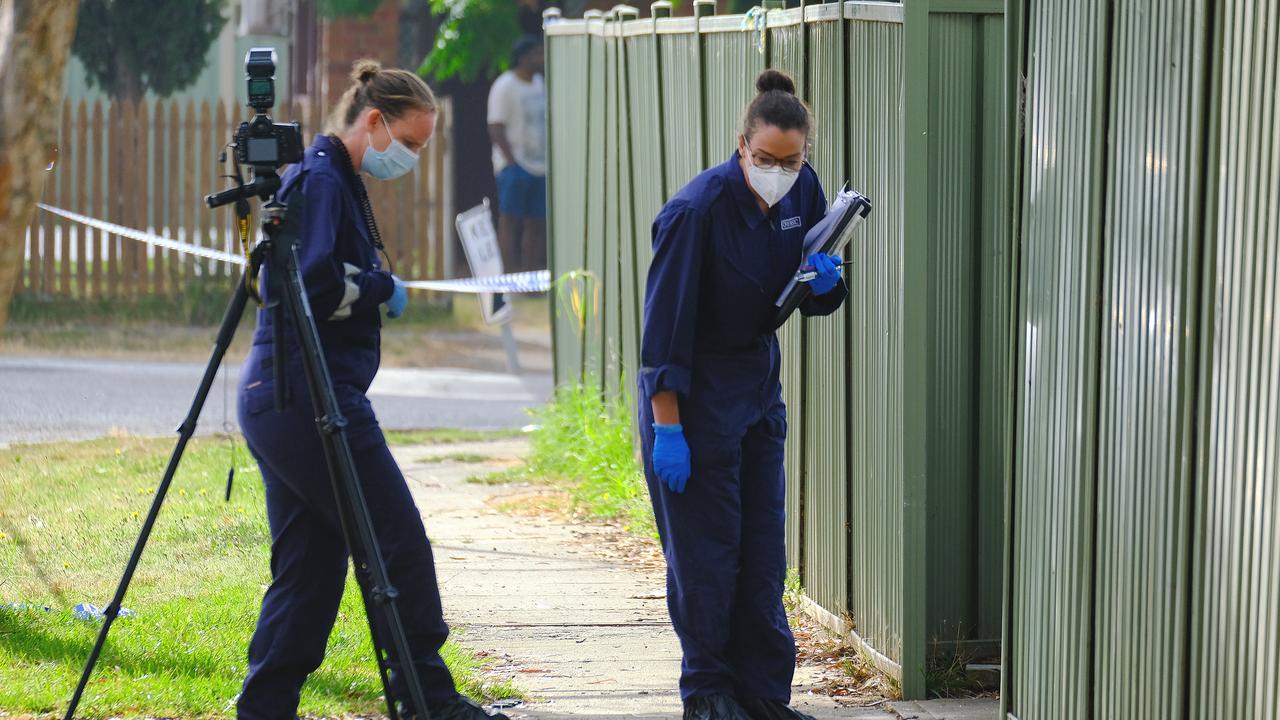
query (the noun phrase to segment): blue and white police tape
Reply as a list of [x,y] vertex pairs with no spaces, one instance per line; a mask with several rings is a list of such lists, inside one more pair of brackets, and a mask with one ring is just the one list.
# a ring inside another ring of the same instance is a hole
[[[500,293],[515,294],[548,292],[551,287],[550,271],[546,270],[483,277],[442,280],[419,280],[405,281],[405,285],[410,288],[455,293]],[[155,246],[198,257],[242,266],[246,264],[245,258],[232,253],[182,242],[94,218],[44,204],[38,204],[42,210],[79,224]]]

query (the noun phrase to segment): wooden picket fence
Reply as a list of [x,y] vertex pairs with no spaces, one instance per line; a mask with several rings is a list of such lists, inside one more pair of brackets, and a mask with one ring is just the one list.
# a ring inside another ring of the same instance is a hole
[[[45,204],[200,246],[240,253],[231,206],[210,211],[204,204],[205,195],[229,187],[230,166],[218,160],[239,121],[248,117],[248,108],[230,108],[224,103],[135,102],[80,102],[63,104],[58,158],[40,198]],[[38,298],[125,298],[175,294],[195,278],[229,276],[239,271],[228,264],[194,257],[79,225],[39,209],[28,231],[23,276],[19,291]],[[412,174],[394,182],[367,182],[381,232],[398,274],[406,279],[443,278],[452,228],[451,209],[449,101],[444,98],[435,136]],[[272,113],[277,121],[299,120],[307,145],[324,123],[319,107],[300,104]]]

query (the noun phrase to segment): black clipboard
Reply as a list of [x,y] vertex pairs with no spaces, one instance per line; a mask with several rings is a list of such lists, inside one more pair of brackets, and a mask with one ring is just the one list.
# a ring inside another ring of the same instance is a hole
[[[810,254],[818,252],[829,254],[840,252],[849,241],[853,232],[869,214],[872,208],[870,199],[856,191],[842,190],[824,218],[824,222],[831,218],[831,213],[839,213],[827,226],[820,240],[815,240],[807,234],[805,240],[805,250],[802,254],[802,268]],[[808,283],[792,280],[777,302],[778,310],[770,330],[777,330],[812,293]],[[821,223],[809,232],[819,231]],[[812,249],[811,242],[818,242]]]

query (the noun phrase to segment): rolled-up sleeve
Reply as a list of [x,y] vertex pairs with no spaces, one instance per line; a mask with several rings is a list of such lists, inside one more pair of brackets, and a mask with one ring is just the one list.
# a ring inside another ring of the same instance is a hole
[[705,238],[705,214],[685,206],[668,206],[659,215],[652,226],[653,256],[647,279],[641,352],[640,382],[648,397],[670,390],[687,397],[691,389],[693,350],[697,319],[699,287]]
[[387,302],[394,289],[394,283],[390,274],[382,270],[366,270],[344,262],[335,255],[335,244],[343,217],[344,190],[336,179],[324,174],[309,174],[303,181],[302,189],[305,196],[305,206],[299,240],[299,261],[310,304],[316,318],[324,320],[342,320],[350,317],[352,310]]

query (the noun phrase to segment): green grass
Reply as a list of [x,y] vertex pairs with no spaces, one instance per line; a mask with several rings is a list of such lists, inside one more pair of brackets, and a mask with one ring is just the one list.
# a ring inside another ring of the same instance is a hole
[[575,509],[593,518],[624,521],[631,531],[656,537],[656,528],[645,482],[633,441],[627,398],[606,399],[597,384],[561,387],[550,402],[532,412],[536,428],[530,435],[530,453],[525,465],[467,481],[480,484],[500,484],[506,482],[548,482],[565,486],[571,496]]
[[519,466],[485,474],[467,476],[465,482],[471,484],[492,486],[527,482],[531,481],[527,466]]
[[926,671],[926,685],[931,698],[970,698],[979,695],[984,689],[979,681],[969,674],[968,667],[974,659],[970,654],[959,649],[952,653],[946,653],[930,658]]
[[[269,537],[258,473],[241,446],[232,502],[223,503],[223,491],[230,455],[226,440],[194,440],[174,481],[123,606],[138,612],[115,623],[79,713],[84,717],[230,717],[245,670],[245,652],[269,575]],[[70,608],[83,602],[106,606],[114,591],[167,460],[172,441],[128,438],[57,444],[15,446],[0,450],[0,604],[48,605],[52,611],[0,609],[0,710],[10,713],[49,713],[63,710],[98,630],[98,623],[74,618]],[[324,663],[303,688],[301,714],[331,716],[385,712],[362,604],[354,581],[350,577]],[[479,678],[480,661],[463,647],[448,644],[445,657],[464,691],[476,698],[512,695],[510,686],[484,687]]]
[[446,463],[473,464],[484,463],[494,459],[490,456],[478,453],[471,453],[461,452],[442,455],[423,456],[416,461],[423,464],[442,464]]
[[191,278],[183,284],[181,292],[168,296],[148,295],[135,298],[109,298],[43,297],[21,292],[14,295],[10,307],[10,320],[17,324],[35,324],[59,326],[72,325],[96,326],[101,324],[126,325],[153,323],[206,326],[217,325],[221,320],[234,287],[233,277],[218,277]]
[[390,445],[419,445],[423,444],[446,445],[469,443],[480,443],[519,438],[525,436],[521,430],[498,430],[488,431],[445,429],[429,429],[427,430],[384,430],[384,435]]

